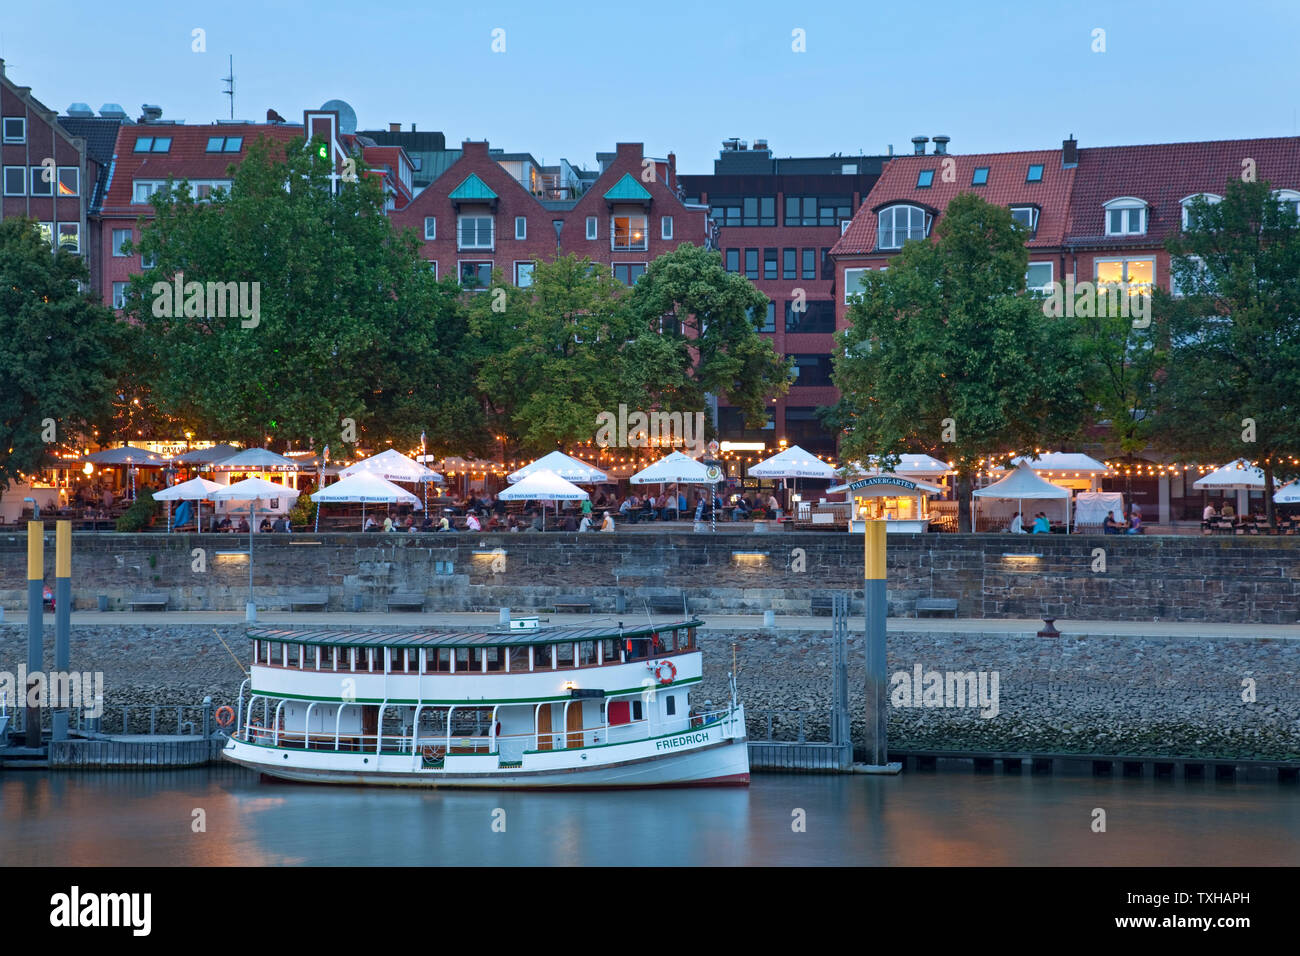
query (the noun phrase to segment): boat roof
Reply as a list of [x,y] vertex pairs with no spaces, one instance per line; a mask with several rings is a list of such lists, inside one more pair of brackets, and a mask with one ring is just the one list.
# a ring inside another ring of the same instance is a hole
[[395,647],[428,646],[449,647],[534,645],[635,637],[677,629],[699,627],[704,623],[697,618],[629,628],[603,626],[561,626],[514,630],[499,629],[486,631],[389,628],[388,629],[314,625],[278,626],[259,626],[246,629],[246,636],[251,639],[324,646],[378,646]]

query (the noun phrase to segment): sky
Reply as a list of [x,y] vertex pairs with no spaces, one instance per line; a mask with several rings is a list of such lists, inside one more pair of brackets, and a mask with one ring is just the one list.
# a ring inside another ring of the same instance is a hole
[[[121,104],[134,119],[144,103],[161,105],[164,118],[204,124],[230,117],[223,78],[234,55],[235,118],[263,121],[268,107],[299,123],[302,111],[338,97],[353,105],[361,129],[386,129],[390,123],[445,132],[449,147],[474,138],[554,164],[561,158],[588,168],[617,141],[644,142],[649,155],[676,153],[679,172],[710,173],[723,138],[768,139],[776,156],[909,152],[911,136],[947,134],[954,153],[1050,148],[1072,133],[1086,146],[1295,135],[1300,104],[1300,4],[1292,0],[1190,0],[949,2],[945,0],[805,4],[764,0],[615,0],[609,3],[484,2],[453,5],[443,0],[194,3],[127,0],[121,5],[65,0],[57,6],[5,0],[0,46],[9,78],[61,114],[73,102]],[[195,30],[201,30],[206,52],[195,52]]]

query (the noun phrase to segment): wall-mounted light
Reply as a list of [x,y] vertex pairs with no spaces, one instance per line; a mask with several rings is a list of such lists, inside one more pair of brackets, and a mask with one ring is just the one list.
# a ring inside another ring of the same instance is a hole
[[1003,553],[1002,557],[1009,560],[1032,561],[1040,559],[1044,556],[1040,553]]
[[732,559],[739,564],[746,565],[760,565],[766,563],[769,553],[765,551],[732,551]]
[[216,563],[229,563],[233,564],[246,563],[250,557],[248,551],[215,551],[213,556]]

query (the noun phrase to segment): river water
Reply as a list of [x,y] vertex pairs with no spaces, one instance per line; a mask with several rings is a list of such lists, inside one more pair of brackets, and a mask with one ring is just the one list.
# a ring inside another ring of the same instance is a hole
[[[269,783],[243,768],[217,767],[157,773],[6,771],[0,774],[0,859],[7,865],[609,865],[1295,865],[1300,862],[1300,789],[1278,783],[991,775],[954,771],[904,774],[896,777],[756,775],[750,788],[574,793],[411,791]],[[1094,832],[1097,808],[1104,811],[1105,832]]]

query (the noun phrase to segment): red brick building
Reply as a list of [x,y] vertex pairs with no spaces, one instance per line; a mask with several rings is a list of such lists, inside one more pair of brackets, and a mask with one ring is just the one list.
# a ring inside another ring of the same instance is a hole
[[609,266],[616,278],[629,285],[637,280],[652,260],[686,242],[705,246],[709,235],[705,209],[685,203],[677,194],[675,160],[671,155],[665,160],[646,157],[640,143],[619,143],[614,154],[603,156],[602,171],[573,198],[554,199],[539,177],[523,176],[506,166],[511,163],[536,170],[537,165],[492,151],[487,142],[465,141],[456,159],[405,207],[390,214],[395,226],[412,228],[421,239],[423,256],[440,277],[454,276],[467,285],[486,285],[497,270],[508,284],[527,287],[535,262],[572,254]]

